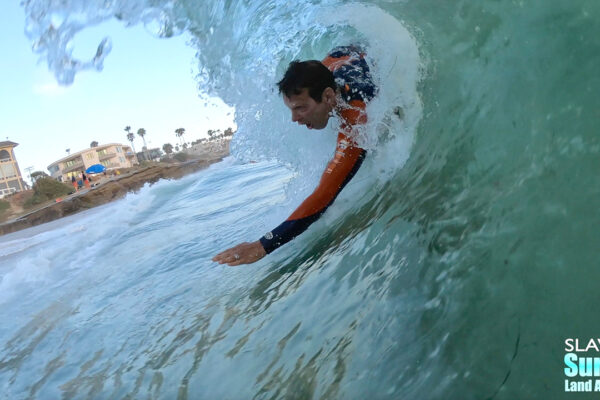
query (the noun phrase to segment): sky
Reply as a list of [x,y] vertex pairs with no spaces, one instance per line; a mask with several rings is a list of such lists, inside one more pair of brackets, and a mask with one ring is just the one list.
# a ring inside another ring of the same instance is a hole
[[[91,142],[131,144],[126,139],[125,126],[131,126],[133,133],[143,127],[146,131],[146,141],[149,148],[162,147],[164,143],[178,144],[179,140],[175,135],[175,129],[182,127],[186,129],[185,140],[189,142],[204,137],[209,129],[224,129],[235,126],[233,119],[234,110],[215,98],[207,102],[199,97],[198,85],[194,78],[198,70],[194,49],[186,44],[189,38],[183,35],[167,39],[159,39],[147,32],[143,26],[127,27],[115,20],[79,32],[73,42],[73,56],[85,60],[92,58],[100,41],[107,36],[112,39],[112,50],[105,59],[103,71],[90,70],[78,73],[71,86],[59,86],[46,64],[32,50],[32,43],[24,33],[25,15],[17,0],[10,0],[0,5],[0,50],[2,55],[0,63],[0,141],[8,140],[18,143],[15,153],[23,177],[29,182],[27,167],[33,167],[32,171],[46,171],[50,164],[66,156],[66,148],[72,153],[89,148]],[[134,146],[138,152],[143,146],[142,139],[136,135]]]

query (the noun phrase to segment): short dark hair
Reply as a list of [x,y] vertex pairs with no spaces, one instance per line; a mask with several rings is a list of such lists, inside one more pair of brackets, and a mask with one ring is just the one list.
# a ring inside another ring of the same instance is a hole
[[295,94],[300,94],[303,89],[308,89],[309,96],[318,102],[321,102],[323,91],[328,87],[336,90],[336,85],[333,73],[322,63],[316,60],[301,61],[295,60],[290,63],[282,79],[277,83],[280,95],[282,93],[288,97]]

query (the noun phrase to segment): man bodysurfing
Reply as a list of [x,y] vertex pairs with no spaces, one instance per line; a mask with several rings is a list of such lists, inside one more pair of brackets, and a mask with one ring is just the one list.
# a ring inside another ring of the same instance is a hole
[[292,121],[311,129],[324,129],[327,125],[329,118],[335,114],[340,117],[341,122],[334,156],[328,163],[317,187],[284,222],[255,242],[245,242],[224,251],[214,257],[213,261],[231,266],[254,263],[305,231],[310,225],[320,217],[358,170],[367,152],[355,143],[356,127],[367,122],[366,103],[374,97],[377,91],[362,50],[355,46],[342,46],[334,49],[321,61],[312,60],[300,62],[295,60],[290,64],[282,80],[278,83],[279,91],[283,96],[284,103],[292,112]]

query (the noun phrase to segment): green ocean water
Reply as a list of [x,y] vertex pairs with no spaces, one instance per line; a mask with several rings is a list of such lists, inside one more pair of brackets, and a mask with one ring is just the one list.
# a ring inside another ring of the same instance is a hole
[[[422,328],[431,345],[445,333],[448,337],[439,357],[457,375],[447,398],[459,398],[459,393],[472,393],[464,398],[564,398],[564,339],[569,338],[595,339],[600,329],[597,314],[599,237],[595,231],[600,224],[598,208],[600,197],[600,145],[597,129],[600,116],[600,79],[596,69],[600,63],[600,3],[589,1],[460,1],[454,2],[424,1],[406,3],[396,11],[414,28],[431,60],[431,69],[421,88],[424,98],[424,116],[410,161],[390,184],[390,192],[381,201],[390,203],[387,214],[418,223],[418,242],[427,248],[420,283],[428,288],[429,297],[441,305],[423,315]],[[444,368],[439,380],[449,372]]]

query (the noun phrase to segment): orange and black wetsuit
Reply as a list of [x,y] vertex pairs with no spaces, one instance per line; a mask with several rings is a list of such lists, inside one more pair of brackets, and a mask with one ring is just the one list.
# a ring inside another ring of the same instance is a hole
[[353,46],[344,46],[333,49],[322,62],[333,72],[335,80],[345,104],[341,105],[340,115],[342,120],[334,157],[328,164],[315,191],[280,225],[263,236],[260,241],[266,252],[270,253],[280,246],[286,243],[303,232],[315,221],[320,217],[358,170],[366,154],[366,150],[358,147],[352,138],[352,129],[357,125],[366,123],[367,117],[365,110],[366,103],[374,97],[376,90],[369,68],[364,58],[364,54],[360,48]]

